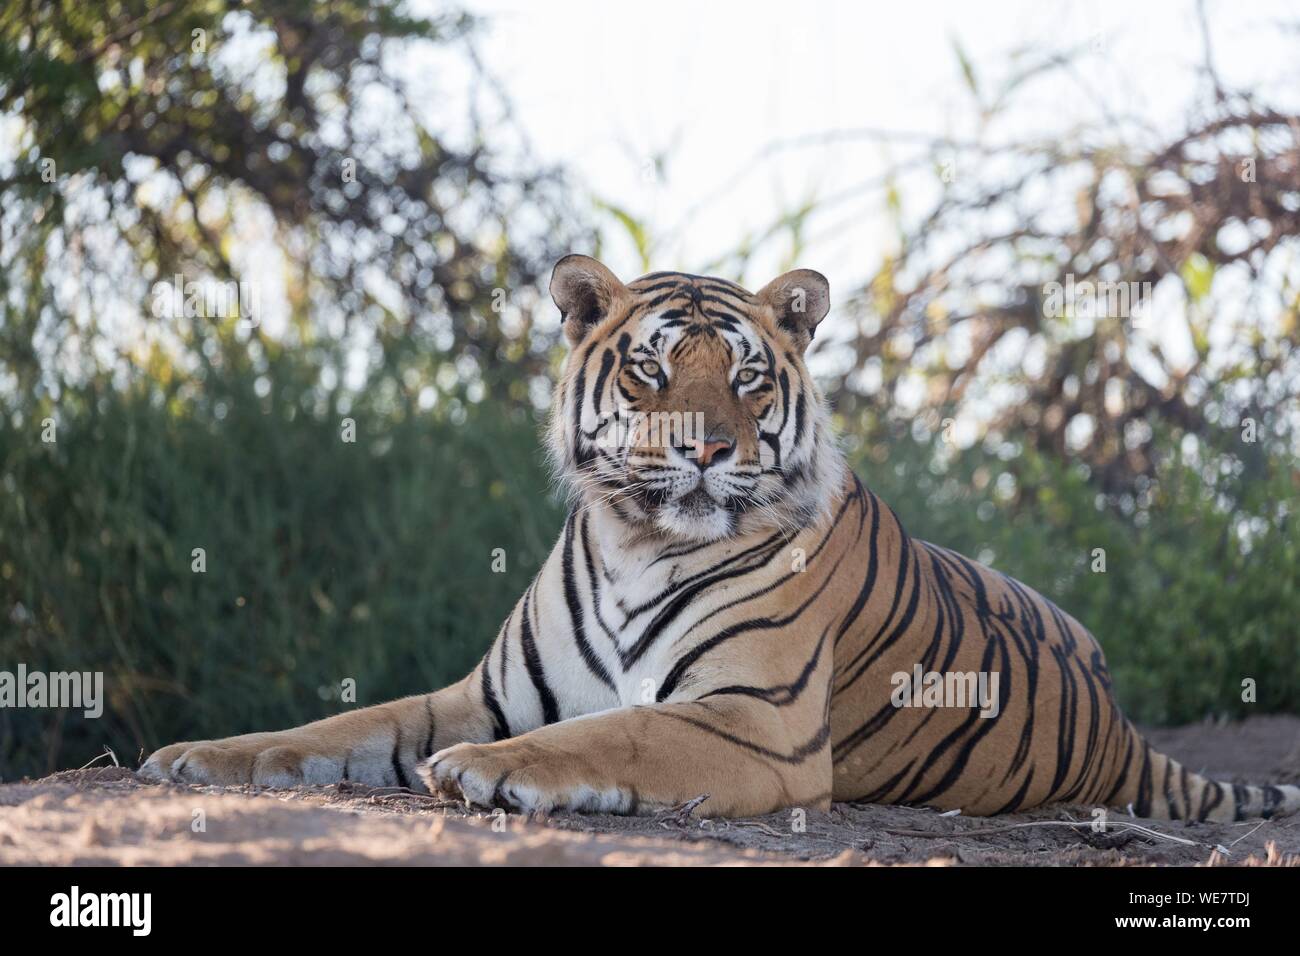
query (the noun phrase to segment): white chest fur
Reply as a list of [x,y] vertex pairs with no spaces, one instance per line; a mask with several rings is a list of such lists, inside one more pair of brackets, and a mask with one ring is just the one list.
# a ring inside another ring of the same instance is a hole
[[698,622],[727,595],[726,584],[711,585],[703,590],[697,585],[738,549],[734,541],[694,547],[660,541],[643,542],[628,538],[624,526],[597,528],[591,544],[597,550],[598,617],[591,625],[613,644],[618,660],[612,671],[621,706],[654,703],[660,686],[673,662],[681,656],[681,641],[696,637],[692,632]]

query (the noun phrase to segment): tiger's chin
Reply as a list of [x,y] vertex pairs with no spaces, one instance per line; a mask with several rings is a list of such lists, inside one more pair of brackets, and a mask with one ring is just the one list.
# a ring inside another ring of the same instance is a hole
[[655,522],[664,531],[676,537],[698,541],[715,541],[734,535],[737,530],[737,522],[734,513],[716,501],[700,487],[680,498],[665,503],[655,513]]

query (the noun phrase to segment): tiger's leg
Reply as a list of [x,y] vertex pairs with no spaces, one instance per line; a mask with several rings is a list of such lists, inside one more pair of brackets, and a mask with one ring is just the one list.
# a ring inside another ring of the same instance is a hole
[[415,767],[438,749],[460,741],[493,740],[493,722],[472,674],[457,684],[430,694],[410,697],[341,714],[285,731],[250,734],[217,740],[173,744],[156,751],[139,770],[144,776],[192,783],[226,785],[250,784],[273,787],[289,787],[351,780],[375,786],[400,786],[423,789]]
[[431,788],[463,796],[468,803],[483,806],[504,806],[534,813],[561,809],[578,812],[649,813],[708,794],[701,811],[712,816],[739,816],[768,812],[783,807],[827,808],[830,802],[831,770],[827,725],[815,726],[802,737],[786,723],[779,708],[753,698],[721,696],[712,699],[666,703],[605,711],[548,725],[514,738],[486,744],[462,743],[436,753],[419,771]]

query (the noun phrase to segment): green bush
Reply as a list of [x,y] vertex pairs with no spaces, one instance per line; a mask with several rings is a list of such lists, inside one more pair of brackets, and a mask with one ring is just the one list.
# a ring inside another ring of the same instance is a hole
[[[489,405],[454,414],[423,413],[400,419],[355,409],[356,443],[342,441],[341,416],[304,409],[305,402],[257,396],[252,378],[223,385],[220,398],[189,404],[112,391],[63,396],[56,443],[41,443],[39,419],[0,428],[0,669],[104,671],[106,704],[101,720],[84,720],[80,711],[0,709],[0,776],[77,767],[110,745],[125,764],[162,743],[288,726],[339,711],[342,681],[355,680],[357,707],[439,686],[465,675],[490,644],[507,612],[546,556],[563,517],[540,454],[536,422],[518,410]],[[505,549],[506,573],[491,572],[494,548]],[[206,573],[192,571],[194,548],[205,550]]]

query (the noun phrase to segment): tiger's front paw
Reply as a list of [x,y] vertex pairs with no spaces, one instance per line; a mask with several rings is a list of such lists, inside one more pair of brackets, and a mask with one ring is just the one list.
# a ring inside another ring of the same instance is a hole
[[498,807],[529,813],[547,813],[557,810],[594,813],[628,813],[637,811],[636,802],[631,793],[611,782],[586,780],[564,755],[524,746],[508,740],[490,744],[461,743],[435,753],[420,769],[420,775],[432,791],[464,799],[467,805],[489,808]]
[[288,788],[337,782],[343,775],[343,761],[313,753],[297,745],[286,734],[255,734],[212,741],[180,743],[161,748],[148,759],[138,772],[146,778],[209,785],[252,785],[276,788]]

